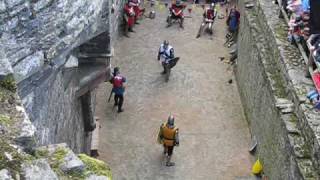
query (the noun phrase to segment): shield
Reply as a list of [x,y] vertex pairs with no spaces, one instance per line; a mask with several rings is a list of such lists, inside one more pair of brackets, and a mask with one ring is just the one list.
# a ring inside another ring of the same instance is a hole
[[172,59],[169,61],[169,67],[172,68],[176,65],[180,58],[181,57],[176,57]]

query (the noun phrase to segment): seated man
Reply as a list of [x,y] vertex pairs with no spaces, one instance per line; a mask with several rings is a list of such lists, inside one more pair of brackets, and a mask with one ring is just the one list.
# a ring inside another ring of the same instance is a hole
[[209,30],[210,28],[210,32],[212,35],[212,29],[213,23],[217,13],[215,9],[215,5],[213,2],[208,9],[207,7],[205,11],[203,14],[203,22],[200,27],[199,31],[196,38],[199,38],[205,26],[208,25]]
[[140,24],[137,22],[139,17],[144,14],[145,9],[140,9],[140,0],[129,0],[129,5],[130,3],[131,7],[132,5],[135,13],[135,19],[134,17],[135,24]]
[[171,26],[172,22],[172,19],[179,19],[180,21],[180,27],[183,28],[183,24],[184,18],[183,11],[186,6],[181,3],[181,0],[176,0],[176,3],[173,3],[171,7],[169,8],[170,12],[170,14],[167,21],[168,21],[168,27]]

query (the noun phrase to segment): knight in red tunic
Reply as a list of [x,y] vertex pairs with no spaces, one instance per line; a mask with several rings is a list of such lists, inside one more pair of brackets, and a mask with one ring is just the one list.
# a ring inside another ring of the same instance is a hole
[[203,14],[203,21],[201,25],[198,33],[196,37],[197,38],[199,38],[201,34],[204,29],[205,26],[208,25],[208,29],[210,30],[210,34],[212,34],[212,28],[214,21],[215,18],[217,13],[215,9],[215,5],[216,4],[212,3],[209,8],[206,8],[204,13]]
[[132,5],[135,13],[135,24],[140,24],[137,22],[140,16],[142,16],[145,10],[146,9],[142,9],[138,6],[140,6],[140,0],[129,0],[129,5],[130,3],[131,7]]
[[130,32],[134,32],[133,29],[132,30],[135,20],[135,13],[134,8],[130,3],[126,3],[124,7],[124,17],[126,24],[125,32],[125,36],[129,37],[128,32],[128,31]]
[[183,28],[183,24],[184,18],[183,10],[184,10],[186,6],[180,2],[182,1],[180,0],[176,0],[176,2],[172,4],[170,8],[169,7],[170,12],[170,16],[169,14],[167,21],[168,23],[168,27],[172,25],[172,19],[176,20],[176,19],[180,20],[180,27]]

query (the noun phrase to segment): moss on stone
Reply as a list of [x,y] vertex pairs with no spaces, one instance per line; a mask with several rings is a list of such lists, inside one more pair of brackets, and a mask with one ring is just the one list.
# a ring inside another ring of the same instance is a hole
[[[102,161],[88,156],[84,154],[79,154],[78,156],[83,162],[86,166],[86,171],[92,172],[93,174],[105,176],[110,177],[108,178],[112,179],[112,175],[111,170],[106,163]],[[89,174],[88,172],[84,174]]]
[[276,37],[282,40],[287,41],[287,27],[286,27],[282,24],[279,23],[275,28],[274,30],[275,30]]
[[49,151],[46,149],[39,149],[35,151],[35,157],[38,158],[47,158],[49,154]]
[[281,98],[283,98],[287,97],[286,89],[284,85],[284,82],[279,73],[280,72],[274,72],[271,77],[274,81],[275,82],[274,85],[276,93],[277,96]]
[[9,75],[7,76],[3,79],[0,81],[0,86],[4,87],[4,88],[9,90],[13,92],[15,92],[17,88],[16,82],[13,76],[14,75]]
[[5,87],[0,86],[0,102],[2,102],[8,99],[9,99],[9,98],[12,94],[12,92],[7,89],[3,88]]
[[0,114],[0,125],[5,125],[5,126],[10,124],[11,122],[11,118],[10,117],[6,115]]
[[298,119],[296,115],[292,114],[290,116],[290,121],[292,122],[296,122],[294,123],[298,122]]
[[[67,154],[67,150],[64,148],[63,147],[59,147],[57,150],[50,155],[49,156],[48,158],[50,166],[55,173],[60,177],[64,177],[65,176],[64,172],[60,169],[61,164],[64,162],[64,158]],[[41,152],[39,153],[43,155],[47,154],[46,153],[45,150]],[[60,178],[63,179],[65,178]],[[49,152],[48,153],[49,155]]]
[[[20,153],[13,147],[11,146],[5,138],[0,138],[0,144],[1,142],[0,151],[0,169],[4,169],[4,168],[8,170],[13,174],[18,174],[21,170],[21,164],[25,161],[25,157]],[[6,153],[10,154],[10,155],[12,159],[8,159],[8,158],[6,155]]]

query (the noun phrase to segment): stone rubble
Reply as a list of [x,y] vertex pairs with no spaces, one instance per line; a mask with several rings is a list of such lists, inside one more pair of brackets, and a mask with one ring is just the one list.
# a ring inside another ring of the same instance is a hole
[[4,169],[0,170],[0,180],[13,180],[13,179],[10,174],[10,173],[7,169]]
[[22,170],[23,178],[26,180],[40,180],[47,179],[54,180],[58,180],[58,178],[56,174],[53,171],[48,163],[45,159],[39,159],[34,161],[33,161],[30,163],[24,163],[22,166]]

